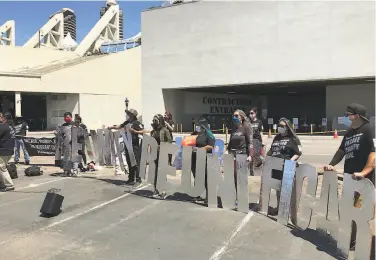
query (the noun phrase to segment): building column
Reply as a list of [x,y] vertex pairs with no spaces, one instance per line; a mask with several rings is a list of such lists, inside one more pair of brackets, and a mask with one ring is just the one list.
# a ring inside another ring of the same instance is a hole
[[13,116],[17,117],[21,117],[22,116],[21,107],[21,102],[22,104],[21,99],[22,101],[21,93],[19,92],[15,92],[15,115]]

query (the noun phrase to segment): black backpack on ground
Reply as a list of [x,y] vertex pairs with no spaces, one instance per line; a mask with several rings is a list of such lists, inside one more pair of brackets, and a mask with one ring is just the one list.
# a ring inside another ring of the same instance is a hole
[[15,163],[11,162],[12,163],[8,163],[6,166],[8,171],[11,178],[11,179],[15,179],[18,178],[17,167]]
[[34,165],[25,169],[25,175],[28,176],[39,176],[43,174],[43,172],[39,166]]

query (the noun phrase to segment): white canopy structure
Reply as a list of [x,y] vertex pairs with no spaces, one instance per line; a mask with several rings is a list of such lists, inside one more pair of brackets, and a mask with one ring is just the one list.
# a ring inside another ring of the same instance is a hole
[[74,50],[77,46],[78,45],[76,41],[72,38],[71,34],[68,32],[66,36],[63,41],[63,49],[66,50]]
[[2,45],[11,46],[15,46],[15,21],[11,20],[6,22],[2,25],[0,27],[0,46]]

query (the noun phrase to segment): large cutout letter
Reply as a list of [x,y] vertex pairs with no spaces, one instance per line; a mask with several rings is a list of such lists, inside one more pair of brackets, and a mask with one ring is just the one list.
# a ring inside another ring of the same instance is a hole
[[234,172],[234,158],[232,154],[227,154],[223,155],[224,165],[224,180],[220,171],[220,161],[217,154],[212,155],[208,153],[207,157],[208,191],[208,206],[214,208],[218,208],[217,196],[221,196],[222,204],[223,208],[233,209],[236,197],[235,187]]
[[[303,230],[307,229],[310,224],[313,212],[315,210],[316,200],[316,193],[318,181],[318,175],[315,167],[308,164],[303,164],[296,168],[296,172],[295,183],[293,190],[293,194],[291,202],[291,220],[294,225]],[[306,193],[302,193],[303,182],[306,177],[308,180],[308,184],[307,188]]]
[[247,160],[247,155],[243,154],[237,154],[236,157],[236,161],[237,183],[237,191],[238,207],[238,211],[246,213],[250,212],[249,211],[249,202],[248,181],[248,177],[250,174],[249,163]]
[[[323,176],[323,180],[321,190],[319,206],[316,215],[317,223],[316,230],[323,235],[327,235],[328,230],[330,232],[330,236],[337,242],[338,234],[338,224],[339,218],[338,211],[339,213],[338,198],[338,191],[337,176],[336,172],[330,171],[326,171]],[[329,212],[331,216],[329,221]]]
[[167,175],[174,176],[176,176],[176,168],[168,164],[168,155],[171,154],[174,158],[177,154],[179,149],[177,145],[170,143],[161,142],[160,147],[160,151],[158,165],[157,185],[156,186],[158,190],[165,191],[168,189],[167,182]]
[[370,259],[372,235],[369,223],[374,217],[374,206],[375,200],[374,196],[375,192],[375,188],[371,181],[367,179],[359,180],[353,180],[351,174],[344,173],[344,179],[341,202],[340,203],[340,224],[338,244],[341,253],[346,257],[348,257],[350,243],[352,230],[352,222],[354,221],[356,225],[355,259],[360,260],[368,260]]
[[137,164],[136,161],[135,156],[133,151],[132,138],[130,131],[128,129],[127,131],[121,130],[121,132],[120,132],[123,138],[124,146],[125,144],[126,151],[128,154],[130,159],[131,165],[128,165],[129,169]]
[[205,178],[206,156],[206,151],[203,147],[196,150],[196,170],[194,184],[192,188],[191,181],[192,151],[192,147],[188,146],[184,146],[182,156],[183,156],[182,163],[182,183],[181,185],[184,192],[193,197],[197,197],[202,195],[205,191]]
[[277,219],[279,223],[283,225],[287,225],[288,224],[290,209],[290,205],[293,185],[295,173],[296,165],[296,161],[286,160],[285,159],[284,166],[282,184],[281,189],[281,193],[278,211],[278,215]]
[[71,136],[72,154],[72,162],[76,163],[80,163],[82,160],[82,156],[77,153],[79,152],[77,151],[82,150],[82,144],[78,143],[78,136],[82,134],[82,128],[74,126],[72,126],[71,132]]
[[[146,179],[146,168],[147,170],[148,178],[147,182],[154,184],[155,178],[156,169],[155,160],[157,159],[158,145],[156,139],[148,135],[144,135],[143,137],[142,148],[142,152],[140,164],[140,176],[142,179]],[[147,166],[148,163],[148,168]]]
[[104,128],[104,160],[106,165],[108,166],[112,166],[114,165],[112,155],[112,146],[113,146],[111,137],[112,133],[110,129],[106,128],[105,130]]
[[266,158],[262,173],[262,178],[260,196],[260,203],[259,205],[260,211],[267,215],[268,211],[270,196],[271,189],[280,190],[281,185],[282,181],[272,178],[272,169],[282,171],[283,169],[284,160],[279,158],[267,156]]
[[119,140],[120,138],[120,133],[119,131],[115,131],[114,133],[113,131],[113,137],[116,149],[116,153],[118,158],[121,169],[121,170],[125,172],[125,164],[123,160],[123,155],[122,155],[124,151],[123,152],[123,148]]

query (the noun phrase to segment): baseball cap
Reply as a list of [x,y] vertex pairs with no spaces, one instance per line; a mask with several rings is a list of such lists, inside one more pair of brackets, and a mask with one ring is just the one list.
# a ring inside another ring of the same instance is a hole
[[129,113],[135,116],[136,118],[138,116],[138,112],[134,109],[128,109],[130,110],[125,110],[126,113]]
[[363,119],[368,122],[369,122],[368,116],[367,113],[367,108],[362,105],[356,103],[352,103],[348,105],[346,109],[346,112],[353,114],[357,114],[358,115]]

